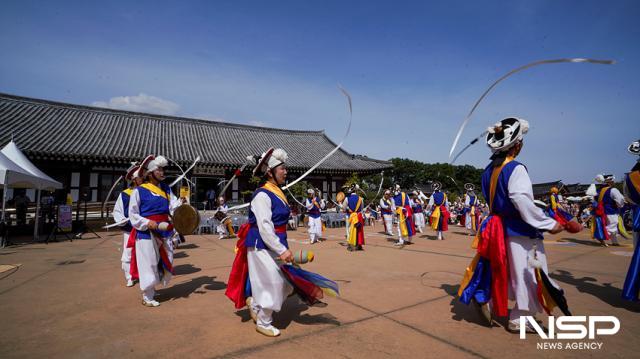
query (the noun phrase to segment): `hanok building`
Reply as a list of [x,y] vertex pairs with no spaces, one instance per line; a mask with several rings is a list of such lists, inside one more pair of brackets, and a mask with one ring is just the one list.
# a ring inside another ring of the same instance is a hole
[[[199,155],[201,159],[187,177],[195,186],[191,201],[204,202],[206,190],[213,189],[218,193],[222,179],[229,179],[246,160],[246,156],[259,154],[271,147],[281,147],[289,154],[288,169],[290,179],[297,177],[316,163],[337,145],[321,131],[307,131],[269,128],[203,120],[99,108],[0,94],[0,145],[9,142],[12,137],[21,150],[43,171],[63,184],[66,188],[56,197],[64,199],[69,192],[74,200],[83,199],[90,202],[103,201],[115,181],[133,161],[139,161],[149,154],[163,155],[173,161],[173,174],[178,173],[176,163],[182,168],[187,168]],[[354,173],[363,176],[378,173],[393,166],[390,162],[352,154],[340,149],[304,180],[322,190],[324,196],[334,198],[346,179]],[[247,170],[230,185],[226,196],[232,201],[242,201],[256,186],[250,182],[251,171]]]

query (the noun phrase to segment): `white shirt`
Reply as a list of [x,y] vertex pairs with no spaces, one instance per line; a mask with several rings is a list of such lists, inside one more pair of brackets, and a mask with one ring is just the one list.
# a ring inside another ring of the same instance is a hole
[[120,193],[113,209],[112,215],[116,223],[123,221],[128,218],[124,216],[124,206],[122,198],[122,193]]
[[279,237],[275,234],[275,228],[272,220],[271,199],[269,195],[263,192],[258,192],[251,202],[251,210],[254,214],[256,218],[256,225],[259,231],[260,236],[267,247],[281,256],[287,249],[280,241]]
[[391,197],[387,200],[386,201],[384,197],[380,199],[380,206],[381,208],[386,210],[390,210],[393,212],[395,212],[396,211],[395,202],[393,198]]
[[[311,199],[307,198],[305,202],[305,206],[307,210],[311,210],[313,207],[313,199]],[[322,199],[320,199],[320,201],[318,204],[320,208],[320,210],[322,210],[326,208],[326,202]]]
[[616,204],[617,207],[620,208],[624,206],[625,202],[624,196],[621,193],[617,188],[613,187],[612,187],[610,191],[610,195],[612,199]]
[[545,215],[542,209],[535,205],[532,188],[532,184],[525,167],[520,164],[514,168],[508,183],[509,198],[515,207],[519,212],[522,219],[528,224],[540,230],[550,230],[554,228],[556,224],[555,220]]

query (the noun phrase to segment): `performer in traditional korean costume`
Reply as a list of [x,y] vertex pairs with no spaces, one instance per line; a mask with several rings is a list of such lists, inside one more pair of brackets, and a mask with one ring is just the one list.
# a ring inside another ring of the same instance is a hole
[[358,195],[356,191],[360,190],[358,185],[354,184],[348,188],[348,193],[343,203],[343,207],[347,216],[347,244],[348,242],[347,250],[352,251],[359,250],[363,250],[363,246],[365,242],[364,231],[364,216],[362,212],[364,205],[364,199]]
[[559,189],[554,186],[550,190],[549,201],[549,205],[547,208],[547,215],[555,219],[559,224],[563,225],[572,220],[573,216],[567,212],[562,208],[562,197],[559,193]]
[[273,312],[279,312],[287,297],[294,291],[309,305],[319,304],[324,293],[337,295],[338,289],[336,283],[321,276],[290,265],[295,258],[289,248],[286,229],[290,214],[290,209],[285,195],[279,187],[285,183],[287,172],[285,164],[288,156],[284,150],[271,148],[259,156],[252,156],[258,162],[253,172],[255,176],[260,176],[263,182],[253,195],[249,212],[249,222],[243,225],[238,232],[239,239],[236,245],[236,253],[225,294],[233,301],[237,309],[248,306],[252,318],[256,325],[256,331],[266,336],[273,337],[280,335],[280,331],[272,325]]
[[154,299],[156,285],[160,283],[166,286],[169,282],[173,273],[173,241],[176,234],[170,222],[170,216],[176,208],[184,203],[184,199],[178,199],[172,192],[168,185],[163,182],[165,178],[164,167],[168,166],[168,161],[162,156],[148,156],[141,165],[145,172],[146,182],[134,189],[130,196],[129,211],[129,218],[133,228],[130,235],[128,247],[132,249],[131,264],[131,274],[133,279],[139,279],[140,288],[142,292],[142,304],[149,307],[156,307],[161,304]]
[[322,235],[323,230],[321,216],[321,212],[326,206],[325,201],[322,199],[316,196],[316,190],[310,187],[307,191],[308,196],[304,203],[307,210],[308,222],[308,231],[310,238],[310,243],[313,244],[319,242]]
[[424,206],[424,202],[420,199],[417,191],[413,191],[411,201],[415,227],[418,232],[423,233],[423,228],[425,227]]
[[128,184],[128,188],[121,192],[115,204],[112,215],[116,223],[120,223],[120,227],[123,235],[123,243],[121,259],[121,266],[124,273],[127,287],[132,287],[135,283],[131,276],[130,270],[131,262],[131,248],[128,248],[127,246],[132,228],[129,219],[129,208],[130,196],[134,189],[143,183],[143,174],[139,165],[133,164],[127,171],[125,178]]
[[[603,185],[598,191],[598,195],[596,199],[597,203],[595,210],[595,215],[605,227],[603,232],[605,241],[610,241],[613,246],[620,246],[617,237],[621,221],[619,221],[619,209],[623,207],[625,203],[624,197],[618,189],[614,187],[615,178],[612,174],[606,175],[600,174],[596,176],[596,182],[602,183]],[[594,232],[595,237],[598,239],[597,233]]]
[[[622,296],[624,300],[638,301],[640,289],[640,246],[638,242],[640,239],[640,157],[630,172],[626,174],[624,184],[624,190],[625,196],[632,205],[632,226],[634,245],[634,251],[624,284]],[[636,140],[628,147],[628,151],[633,155],[640,156],[640,140]]]
[[432,184],[433,193],[430,198],[429,205],[431,212],[431,228],[436,231],[438,240],[444,240],[444,232],[448,231],[448,222],[450,217],[449,204],[446,193],[441,191],[442,186],[440,182],[435,181]]
[[480,203],[474,191],[475,187],[472,183],[468,183],[464,185],[466,190],[463,213],[463,217],[465,218],[465,227],[469,230],[469,234],[475,236],[478,228],[480,224],[481,215],[481,211],[479,207]]
[[386,235],[393,236],[393,214],[395,210],[395,206],[393,201],[391,197],[391,190],[385,190],[383,196],[380,200],[380,207],[384,226]]
[[396,184],[395,187],[393,199],[398,222],[398,241],[393,245],[402,248],[407,243],[411,243],[412,238],[415,234],[415,227],[412,208],[409,196],[405,192],[401,191],[400,185]]
[[[566,315],[570,315],[562,290],[546,274],[548,270],[542,234],[543,229],[554,234],[562,231],[563,227],[534,204],[532,185],[526,167],[515,160],[523,145],[522,139],[529,127],[527,121],[515,118],[507,118],[490,127],[486,140],[493,153],[491,161],[482,174],[482,190],[490,209],[490,214],[482,223],[473,246],[477,249],[477,253],[466,271],[458,293],[461,301],[467,304],[474,301],[487,321],[491,324],[491,312],[497,316],[509,316],[508,331],[520,332],[520,316],[532,316],[544,309],[548,313],[557,305]],[[508,313],[508,299],[516,300],[514,308]],[[527,325],[526,330],[531,333],[533,329]],[[492,311],[487,306],[490,302]],[[570,222],[578,226],[576,222]]]

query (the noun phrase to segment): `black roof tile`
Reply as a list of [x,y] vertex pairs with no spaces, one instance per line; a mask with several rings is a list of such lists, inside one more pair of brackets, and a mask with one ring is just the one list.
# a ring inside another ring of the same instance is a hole
[[[323,131],[302,131],[261,127],[179,117],[141,113],[77,105],[22,97],[0,93],[0,144],[7,143],[13,134],[16,143],[27,155],[83,159],[116,163],[141,159],[151,153],[164,155],[180,163],[189,163],[199,155],[202,159],[200,165],[215,167],[236,167],[244,163],[246,155],[261,153],[269,147],[282,147],[289,155],[288,168],[302,170],[309,168],[335,147],[335,143],[328,138]],[[319,172],[356,172],[372,173],[393,167],[391,162],[367,158],[366,156],[353,155],[341,149],[319,167]]]

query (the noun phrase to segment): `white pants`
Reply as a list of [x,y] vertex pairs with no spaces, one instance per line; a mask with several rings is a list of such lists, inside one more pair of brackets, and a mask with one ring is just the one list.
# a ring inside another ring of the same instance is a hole
[[258,325],[265,327],[271,324],[273,311],[279,312],[288,295],[293,292],[293,288],[284,276],[275,260],[277,256],[274,252],[268,250],[251,248],[247,248],[247,254],[249,274],[253,301],[253,309],[258,315]]
[[469,211],[465,215],[465,226],[468,230],[472,230],[472,221],[473,221],[475,217],[472,217]]
[[[155,286],[161,282],[166,286],[169,282],[172,275],[169,273],[165,273],[161,281],[158,265],[160,258],[159,252],[158,239],[136,239],[136,258],[139,275],[139,284],[142,291],[144,299],[148,300],[152,300],[155,292]],[[173,245],[171,237],[161,238],[170,263],[173,263]]]
[[425,226],[425,220],[424,213],[414,213],[414,220],[416,228],[420,233],[423,233],[423,229]]
[[321,217],[315,218],[309,216],[308,219],[308,231],[310,238],[311,241],[314,242],[318,240],[321,237],[322,233],[322,224]]
[[383,214],[383,218],[385,225],[386,230],[386,234],[394,236],[393,235],[393,215],[391,214]]
[[617,239],[618,229],[618,222],[619,218],[618,214],[609,214],[607,215],[606,216],[606,229],[609,234],[612,243],[618,243]]
[[[409,242],[410,242],[411,237],[406,236],[402,236],[401,225],[402,225],[402,221],[398,220],[397,228],[398,232],[398,240],[400,243]],[[406,218],[405,219],[406,221]]]
[[[528,237],[516,236],[507,238],[507,253],[509,265],[509,299],[516,301],[515,305],[510,314],[510,320],[514,321],[519,321],[520,316],[531,315],[544,311],[537,297],[537,283],[534,268],[528,265],[529,252],[533,249],[535,243],[537,246],[537,259],[542,265],[542,270],[549,274],[544,246],[542,240],[534,239]],[[558,285],[549,277],[550,283],[559,289]]]
[[131,256],[132,249],[127,247],[130,232],[123,232],[123,243],[121,259],[122,269],[124,273],[125,277],[127,281],[131,280],[130,268]]

